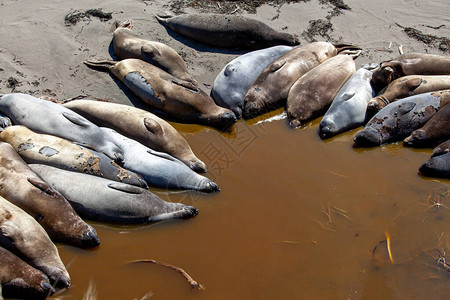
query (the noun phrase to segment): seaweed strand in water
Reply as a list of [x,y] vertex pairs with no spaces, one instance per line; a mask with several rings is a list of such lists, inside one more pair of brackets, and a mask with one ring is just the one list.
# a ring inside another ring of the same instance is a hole
[[90,16],[99,18],[101,22],[105,22],[111,19],[112,19],[112,12],[107,13],[103,12],[100,8],[98,9],[89,9],[84,11],[76,10],[69,13],[65,16],[65,25],[68,26],[73,26],[77,24],[80,20],[85,19],[85,18],[90,19]]

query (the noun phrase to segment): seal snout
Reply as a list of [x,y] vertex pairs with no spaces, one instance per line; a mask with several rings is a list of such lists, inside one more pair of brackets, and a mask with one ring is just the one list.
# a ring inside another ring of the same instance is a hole
[[421,129],[417,129],[419,130],[414,131],[409,137],[405,138],[403,144],[405,145],[403,146],[414,147],[418,147],[422,146],[421,143],[422,145],[421,141],[427,141],[427,136],[425,131]]
[[184,214],[183,218],[192,218],[198,215],[199,211],[198,209],[192,206],[187,206],[183,209],[185,210],[185,216]]
[[355,142],[357,146],[368,147],[377,146],[381,144],[381,137],[380,133],[374,130],[365,130],[361,131],[355,136],[354,141]]
[[248,98],[245,98],[244,101],[245,104],[244,109],[244,113],[243,111],[244,118],[251,118],[258,115],[260,110],[259,105],[255,102],[249,102]]
[[321,138],[322,139],[326,139],[331,137],[334,135],[333,126],[333,125],[328,123],[322,122],[321,122],[319,126],[319,135]]
[[220,190],[219,186],[214,182],[208,179],[207,180],[203,186],[200,190],[202,192],[208,193],[219,192]]
[[98,237],[95,229],[89,225],[89,229],[83,231],[82,236],[82,246],[87,247],[95,247],[99,245],[100,245],[100,241]]

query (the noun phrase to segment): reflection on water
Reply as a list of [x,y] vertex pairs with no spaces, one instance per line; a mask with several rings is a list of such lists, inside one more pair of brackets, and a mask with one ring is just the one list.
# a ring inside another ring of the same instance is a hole
[[[65,246],[58,247],[65,263],[72,262],[69,269],[73,286],[61,295],[68,299],[81,299],[92,281],[95,285],[98,299],[140,299],[149,294],[155,299],[408,299],[413,298],[444,299],[450,286],[450,273],[445,270],[445,253],[450,251],[450,218],[449,181],[424,178],[417,173],[417,168],[431,156],[431,150],[404,148],[400,143],[369,149],[353,148],[353,139],[357,129],[323,142],[317,135],[319,118],[301,130],[290,130],[284,120],[255,124],[262,119],[279,114],[278,112],[245,123],[241,121],[231,133],[221,134],[215,130],[193,125],[176,125],[190,143],[194,151],[209,166],[207,175],[218,183],[223,191],[213,195],[155,190],[164,199],[196,206],[201,211],[195,219],[174,221],[148,226],[116,226],[94,223],[102,243],[97,249],[87,251]],[[152,264],[127,264],[135,259],[153,259],[181,267],[207,289],[202,291],[193,289],[181,275],[173,270]],[[394,262],[389,259],[387,243],[380,243],[372,256],[375,245],[386,239],[386,233],[390,236],[389,248]]]

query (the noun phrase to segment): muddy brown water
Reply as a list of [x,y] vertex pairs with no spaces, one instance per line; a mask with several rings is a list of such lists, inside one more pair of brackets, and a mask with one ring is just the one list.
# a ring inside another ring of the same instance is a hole
[[[232,134],[224,134],[200,126],[173,124],[182,132],[198,155],[209,167],[208,176],[216,181],[223,191],[209,196],[201,193],[155,191],[164,199],[196,206],[201,211],[195,219],[168,222],[147,226],[117,226],[92,222],[102,242],[98,248],[87,251],[59,244],[60,255],[68,266],[73,286],[58,296],[67,299],[82,299],[91,283],[95,287],[98,299],[141,299],[145,296],[158,299],[445,299],[450,287],[450,275],[439,262],[437,248],[449,252],[450,204],[448,194],[450,181],[425,178],[418,174],[417,168],[431,156],[431,150],[405,148],[400,143],[367,149],[354,149],[352,139],[359,128],[323,142],[316,134],[320,118],[300,130],[289,130],[285,119],[257,124],[257,120],[238,122]],[[153,259],[181,267],[207,289],[193,290],[185,279],[175,271],[158,265],[128,263],[137,259]],[[382,243],[372,252],[377,243],[386,239],[386,232],[390,237],[391,262],[386,243]],[[446,206],[432,206],[438,201]]]

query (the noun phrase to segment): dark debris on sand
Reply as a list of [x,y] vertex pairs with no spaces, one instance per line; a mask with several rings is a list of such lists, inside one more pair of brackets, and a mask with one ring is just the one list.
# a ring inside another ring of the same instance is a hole
[[90,21],[90,17],[96,17],[100,19],[100,21],[105,22],[111,19],[112,19],[112,12],[103,12],[100,8],[98,9],[90,9],[83,11],[77,10],[70,12],[66,15],[64,20],[66,26],[73,26],[83,19],[89,19]]
[[311,43],[317,41],[314,36],[319,36],[323,37],[327,41],[332,41],[330,34],[334,29],[333,30],[333,25],[329,19],[319,19],[317,20],[311,20],[310,19],[308,28],[302,33],[302,35],[305,39],[307,41]]
[[450,50],[450,40],[446,37],[440,37],[433,35],[429,34],[425,34],[421,31],[417,29],[410,27],[405,27],[397,23],[395,24],[400,27],[401,27],[408,36],[426,44],[428,46],[437,48],[444,52],[449,52]]

